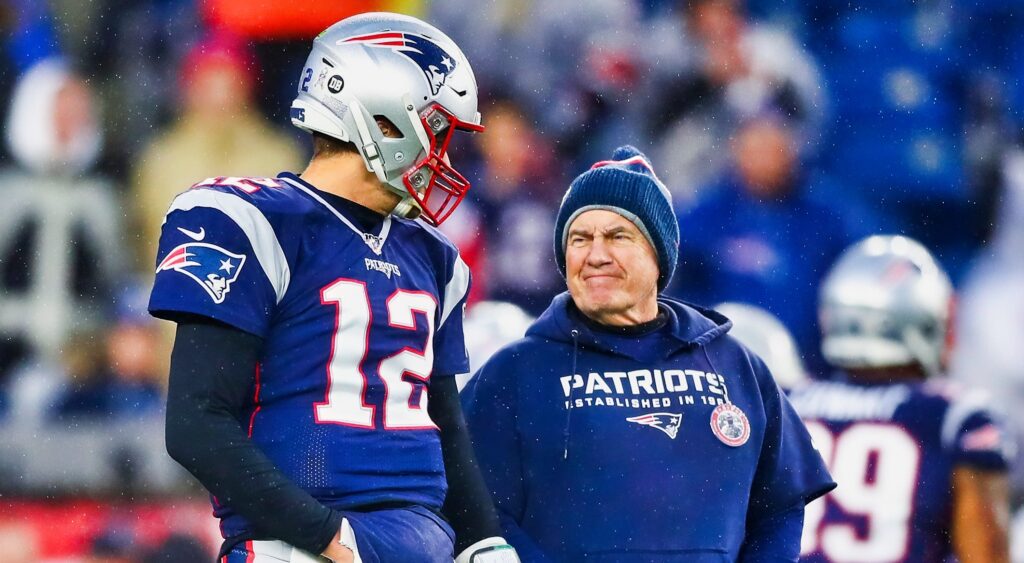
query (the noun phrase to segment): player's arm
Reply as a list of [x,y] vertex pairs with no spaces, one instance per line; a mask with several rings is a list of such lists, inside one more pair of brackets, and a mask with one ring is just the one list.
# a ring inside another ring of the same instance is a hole
[[958,392],[945,415],[942,426],[943,446],[953,458],[953,471],[951,475],[952,501],[952,542],[955,553],[959,560],[966,563],[982,561],[999,563],[1009,561],[1008,531],[1009,511],[1008,475],[1014,447],[1001,416],[990,409],[991,401],[987,394],[977,391]]
[[343,515],[324,506],[287,478],[251,441],[240,423],[245,398],[249,395],[254,371],[263,342],[261,338],[238,329],[209,320],[190,318],[179,321],[171,362],[166,428],[167,449],[170,455],[198,479],[220,503],[228,505],[252,523],[258,536],[276,538],[312,553],[322,553],[340,529]]
[[443,376],[432,379],[428,393],[428,412],[440,431],[442,451],[448,486],[448,492],[442,512],[451,524],[456,534],[455,552],[459,555],[457,562],[476,563],[487,561],[518,562],[515,552],[501,536],[501,530],[497,514],[476,460],[461,407],[455,376]]
[[1009,512],[1009,488],[1008,479],[1005,472],[988,471],[961,465],[954,468],[952,476],[953,498],[953,521],[952,525],[953,545],[957,559],[963,563],[983,562],[990,563],[1009,562],[1008,532]]

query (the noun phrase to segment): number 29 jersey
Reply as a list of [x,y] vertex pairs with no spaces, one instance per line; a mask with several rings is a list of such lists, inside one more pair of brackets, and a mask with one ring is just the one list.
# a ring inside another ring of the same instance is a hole
[[[210,178],[174,199],[162,230],[155,281],[149,308],[154,315],[174,320],[185,314],[211,318],[264,338],[259,364],[253,366],[251,392],[239,423],[258,447],[294,482],[328,507],[342,509],[383,502],[411,503],[439,510],[447,491],[439,435],[427,412],[427,390],[432,375],[453,375],[469,371],[461,322],[470,273],[454,246],[435,230],[417,222],[387,217],[377,233],[364,233],[321,192],[292,174],[283,174],[276,178]],[[225,537],[253,531],[242,517],[213,500]]]
[[951,553],[950,534],[952,507],[951,478],[954,466],[963,466],[994,471],[1007,471],[1012,446],[1002,425],[989,408],[982,393],[964,393],[945,381],[864,385],[840,381],[810,383],[791,391],[790,398],[837,483],[836,490],[806,506],[801,561],[820,563],[853,563],[944,562]]

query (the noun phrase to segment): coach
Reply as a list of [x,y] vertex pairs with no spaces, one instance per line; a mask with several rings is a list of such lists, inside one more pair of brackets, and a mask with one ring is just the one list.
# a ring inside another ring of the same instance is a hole
[[805,504],[835,487],[798,416],[778,389],[764,363],[727,334],[731,324],[723,315],[660,296],[675,268],[680,237],[669,194],[644,155],[628,145],[574,179],[562,202],[554,229],[556,261],[569,285],[520,340],[500,350],[473,378],[462,396],[476,452],[502,518],[506,536],[525,561],[687,561],[796,561]]

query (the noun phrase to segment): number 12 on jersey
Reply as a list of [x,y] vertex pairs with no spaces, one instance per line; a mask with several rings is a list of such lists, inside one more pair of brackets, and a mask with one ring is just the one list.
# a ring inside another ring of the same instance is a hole
[[[339,278],[321,290],[321,304],[335,306],[336,316],[327,371],[328,382],[325,401],[314,404],[314,418],[317,423],[329,423],[369,429],[375,428],[375,406],[366,404],[367,377],[364,368],[371,335],[372,311],[365,282]],[[422,349],[417,350],[407,346],[382,360],[376,370],[384,385],[383,420],[385,429],[436,429],[427,412],[427,394],[421,391],[417,401],[412,399],[419,380],[424,387],[428,383],[433,364],[433,349],[434,317],[437,306],[435,298],[428,293],[398,289],[386,301],[389,326],[394,329],[416,331],[416,313],[422,313],[428,324],[428,333]]]

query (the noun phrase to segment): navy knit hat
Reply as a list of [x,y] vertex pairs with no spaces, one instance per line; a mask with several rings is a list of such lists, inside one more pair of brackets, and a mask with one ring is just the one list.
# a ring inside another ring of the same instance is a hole
[[611,160],[598,162],[572,182],[562,201],[555,224],[555,252],[557,265],[564,278],[566,274],[566,249],[569,225],[583,212],[594,209],[603,209],[617,213],[634,223],[651,244],[657,255],[659,271],[658,290],[663,291],[672,277],[678,257],[679,229],[671,201],[671,194],[656,176],[648,158],[634,147],[628,145],[615,149]]

